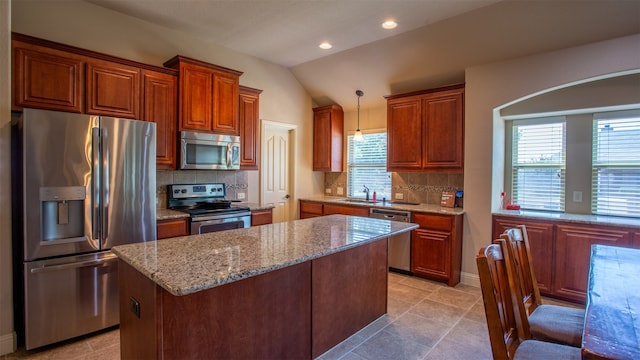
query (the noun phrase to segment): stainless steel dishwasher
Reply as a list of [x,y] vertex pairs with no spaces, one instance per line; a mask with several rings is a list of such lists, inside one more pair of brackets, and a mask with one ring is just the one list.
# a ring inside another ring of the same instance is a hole
[[[409,274],[411,273],[411,232],[406,232],[401,234],[389,237],[388,246],[388,262],[389,270],[402,273]],[[399,210],[389,210],[385,209],[371,208],[370,211],[370,217],[403,222],[410,222],[411,218],[411,212]]]

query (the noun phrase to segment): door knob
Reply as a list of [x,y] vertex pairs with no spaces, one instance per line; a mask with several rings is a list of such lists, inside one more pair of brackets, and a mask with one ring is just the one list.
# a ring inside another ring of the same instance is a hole
[[288,194],[287,195],[286,194],[284,198],[286,199],[289,199],[290,197],[290,195]]

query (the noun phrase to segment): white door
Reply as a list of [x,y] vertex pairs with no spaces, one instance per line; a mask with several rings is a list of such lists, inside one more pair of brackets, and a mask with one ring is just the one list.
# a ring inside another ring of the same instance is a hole
[[261,181],[262,193],[262,203],[273,205],[273,223],[275,223],[292,220],[291,213],[290,157],[291,129],[284,126],[280,126],[275,124],[267,123],[264,127],[262,143],[262,161],[261,168],[262,177]]

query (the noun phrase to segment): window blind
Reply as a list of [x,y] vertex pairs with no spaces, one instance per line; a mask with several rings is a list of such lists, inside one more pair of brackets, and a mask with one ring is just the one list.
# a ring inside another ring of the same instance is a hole
[[348,136],[347,141],[347,194],[351,197],[355,197],[364,198],[363,186],[367,186],[370,190],[370,198],[375,190],[379,199],[385,197],[390,200],[391,188],[391,175],[386,171],[387,149],[387,135],[385,131],[381,133],[371,133],[363,134],[363,141],[355,141],[352,135]]
[[524,209],[528,209],[552,211],[564,211],[565,187],[565,121],[542,122],[536,119],[535,123],[519,122],[514,122],[513,129],[512,154],[512,202],[518,204]]
[[621,117],[619,113],[603,114],[595,114],[593,124],[592,161],[592,213],[600,215],[611,215],[640,217],[640,112],[632,113],[624,112]]

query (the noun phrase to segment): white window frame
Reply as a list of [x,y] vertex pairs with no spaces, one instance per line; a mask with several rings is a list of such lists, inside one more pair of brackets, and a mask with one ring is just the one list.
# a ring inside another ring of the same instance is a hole
[[[369,198],[372,199],[374,191],[378,194],[376,194],[378,200],[382,200],[383,196],[390,200],[391,192],[391,173],[387,172],[387,151],[386,149],[387,141],[383,142],[385,146],[384,151],[384,161],[379,163],[369,163],[361,164],[356,162],[352,162],[351,152],[351,146],[352,142],[357,142],[354,139],[354,134],[350,133],[347,137],[347,196],[357,198],[365,198],[366,196],[361,185],[365,185],[370,189]],[[377,186],[371,183],[367,184],[365,183],[354,186],[352,177],[355,172],[354,168],[375,168],[380,170],[385,176],[384,186]],[[363,137],[365,137],[377,134],[387,134],[386,129],[372,129],[370,130],[363,131]]]
[[[509,181],[511,194],[506,194],[506,201],[520,205],[522,209],[536,210],[554,212],[564,212],[565,208],[566,154],[566,119],[563,117],[554,117],[520,120],[513,121],[510,128],[510,142],[511,148],[507,151],[509,168]],[[549,156],[552,158],[545,162],[523,161],[516,162],[518,143],[516,135],[518,127],[534,125],[549,125],[552,124],[562,124],[561,154],[549,154],[540,156]],[[523,188],[522,184],[518,184],[518,175],[521,170],[535,170],[535,169],[556,171],[557,173],[559,182],[552,193],[544,193],[544,190],[539,188],[532,188],[527,191]],[[538,201],[544,198],[544,194],[548,196],[547,201]]]

